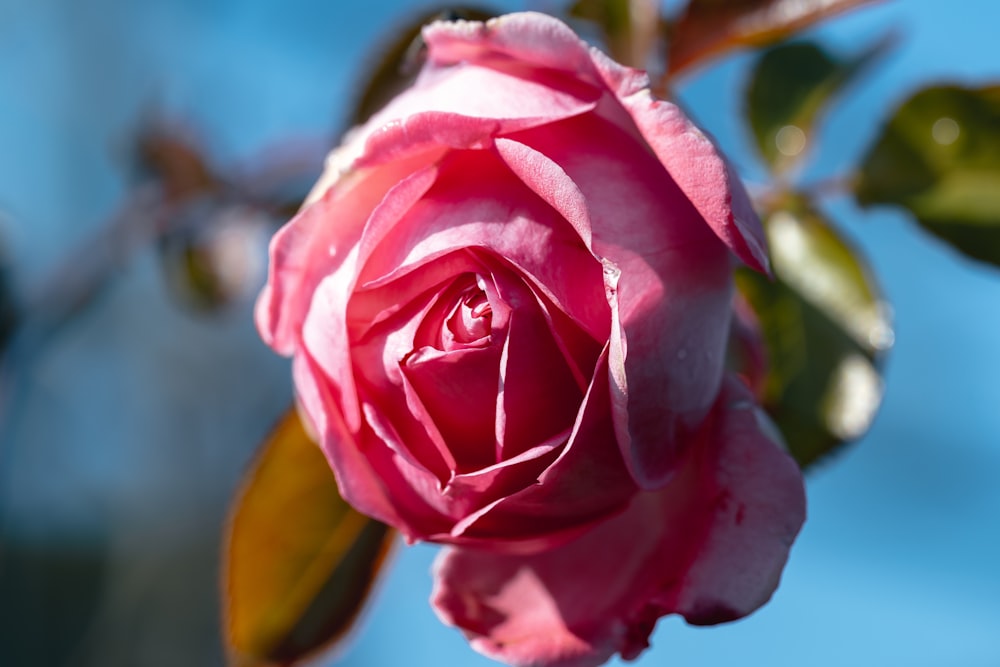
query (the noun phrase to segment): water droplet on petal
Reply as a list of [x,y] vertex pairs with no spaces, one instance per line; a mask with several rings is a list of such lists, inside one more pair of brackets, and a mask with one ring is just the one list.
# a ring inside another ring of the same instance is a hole
[[615,263],[605,258],[600,258],[603,268],[606,297],[610,300],[617,294],[617,284],[621,274],[620,270]]
[[613,280],[617,280],[620,276],[621,272],[619,268],[611,261],[605,258],[601,259],[604,275]]

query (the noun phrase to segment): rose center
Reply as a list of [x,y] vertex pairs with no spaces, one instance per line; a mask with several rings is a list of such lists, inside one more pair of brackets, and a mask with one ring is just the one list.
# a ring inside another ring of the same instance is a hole
[[454,309],[448,318],[446,326],[451,335],[450,337],[456,344],[465,345],[488,339],[491,333],[492,321],[492,309],[486,294],[477,284],[469,288],[462,293]]

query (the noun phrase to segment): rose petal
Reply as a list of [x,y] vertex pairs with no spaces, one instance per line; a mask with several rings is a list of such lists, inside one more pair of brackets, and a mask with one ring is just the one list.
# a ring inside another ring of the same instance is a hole
[[762,272],[769,272],[767,245],[762,225],[737,174],[709,137],[694,125],[674,103],[655,99],[650,92],[648,76],[643,72],[619,65],[594,48],[591,53],[595,67],[630,115],[641,133],[665,168],[719,238],[748,266]]
[[388,191],[420,167],[415,161],[401,161],[381,168],[323,175],[323,187],[317,186],[308,204],[289,222],[280,229],[271,240],[268,280],[256,303],[255,318],[259,332],[266,343],[281,354],[291,355],[298,344],[298,335],[310,305],[314,289],[323,278],[340,268],[355,245],[370,214],[382,200]]
[[390,524],[401,525],[400,517],[386,491],[384,483],[374,471],[344,423],[336,406],[325,390],[321,371],[312,363],[307,354],[297,354],[293,361],[293,371],[297,396],[305,414],[316,433],[333,469],[341,495],[360,511]]
[[[350,297],[357,281],[358,254],[366,248],[370,236],[380,233],[407,212],[433,184],[437,171],[431,166],[406,176],[388,190],[371,213],[359,239],[348,249],[328,248],[329,257],[315,255],[310,259],[318,265],[326,265],[330,271],[325,277],[309,276],[318,281],[313,287],[312,300],[301,324],[301,343],[309,349],[312,357],[325,371],[334,384],[342,405],[347,426],[354,432],[360,428],[361,418],[356,392],[347,315]],[[338,225],[338,209],[331,208],[337,201],[332,197],[337,190],[331,190],[329,194],[305,210],[313,232],[321,237],[328,228]],[[310,267],[311,274],[318,274],[318,269]],[[301,292],[306,286],[299,284],[298,288]],[[323,224],[313,221],[325,219]]]
[[384,276],[397,275],[454,251],[469,248],[484,248],[518,268],[532,283],[595,338],[603,340],[607,337],[607,305],[601,297],[600,266],[573,228],[553,209],[525,186],[492,151],[465,151],[451,154],[439,163],[437,181],[391,230],[391,234],[370,237],[381,241],[370,246],[359,260],[362,270],[360,281],[365,284],[380,282]]
[[[353,340],[360,340],[370,334],[371,329],[426,292],[431,291],[438,293],[446,285],[462,274],[478,274],[487,270],[473,249],[449,250],[431,255],[422,263],[400,267],[377,279],[355,285],[355,289],[348,307],[348,329]],[[418,332],[419,346],[431,343],[422,340]]]
[[628,510],[562,546],[531,555],[515,555],[453,547],[443,551],[436,563],[432,604],[443,621],[461,628],[478,651],[510,665],[540,667],[596,667],[618,652],[628,659],[636,657],[647,645],[647,638],[661,614],[680,613],[693,623],[714,623],[745,616],[767,601],[776,586],[792,542],[804,519],[805,499],[800,471],[792,459],[762,432],[747,389],[732,379],[723,391],[697,449],[693,450],[682,472],[663,490],[638,495]]
[[661,594],[655,603],[682,615],[691,624],[706,625],[729,621],[751,613],[768,601],[777,586],[790,548],[805,519],[806,499],[800,469],[781,443],[771,439],[781,435],[756,404],[750,391],[741,381],[729,376],[715,411],[715,426],[711,434],[716,449],[714,467],[704,471],[715,490],[705,537],[691,555],[686,574]]
[[369,415],[380,434],[367,427],[354,435],[346,428],[332,399],[329,383],[321,369],[304,352],[296,355],[293,364],[297,393],[307,417],[319,436],[321,445],[332,467],[342,496],[359,511],[397,527],[410,542],[421,540],[448,541],[456,524],[483,506],[527,483],[549,464],[552,446],[525,453],[517,460],[476,471],[477,480],[461,479],[459,486],[475,486],[478,493],[460,493],[458,487],[450,488],[460,476],[453,479],[444,489],[433,474],[393,451],[387,440],[397,449],[405,449],[392,425],[373,412]]
[[496,413],[501,349],[498,345],[484,348],[446,352],[425,348],[406,359],[402,367],[403,374],[426,408],[428,417],[443,437],[457,466],[452,472],[467,472],[497,463],[494,423]]
[[[416,469],[431,473],[442,485],[450,478],[456,465],[455,458],[419,395],[409,387],[404,371],[404,363],[414,354],[413,342],[422,324],[437,305],[431,293],[425,293],[401,306],[372,326],[364,337],[355,339],[350,349],[350,364],[354,371],[352,378],[368,424],[372,426],[390,449]],[[495,396],[495,378],[493,384]]]
[[441,147],[456,149],[480,149],[490,146],[493,137],[579,115],[593,110],[602,93],[600,88],[573,78],[549,72],[532,72],[530,77],[469,63],[461,67],[425,70],[417,84],[396,98],[365,125],[365,147],[355,166],[371,166]]
[[424,28],[423,37],[428,47],[428,60],[435,65],[447,65],[464,62],[505,62],[517,65],[529,64],[538,67],[584,75],[593,73],[594,69],[588,57],[588,48],[571,29],[559,20],[541,13],[523,12],[497,17],[484,23],[461,21],[435,22]]
[[[467,541],[514,527],[521,540],[514,547],[520,552],[536,551],[541,547],[565,541],[585,527],[624,508],[637,489],[614,444],[614,427],[607,408],[609,399],[608,363],[606,350],[598,360],[593,377],[567,442],[555,460],[531,483],[484,508],[462,524],[462,536]],[[501,548],[508,550],[512,547],[504,543]]]
[[528,187],[563,216],[573,227],[589,250],[592,246],[592,227],[586,198],[579,188],[560,166],[543,154],[522,143],[504,138],[498,138],[495,143],[498,152],[505,163]]
[[500,402],[497,413],[498,459],[512,457],[571,427],[581,404],[584,389],[579,386],[571,369],[575,362],[565,358],[558,344],[553,338],[545,315],[540,310],[538,300],[521,280],[497,268],[492,275],[502,299],[512,308],[500,366]]
[[731,271],[727,252],[686,197],[650,153],[609,122],[594,115],[516,134],[506,141],[504,151],[512,155],[514,140],[543,156],[531,158],[537,168],[520,170],[532,189],[544,192],[560,182],[556,168],[543,166],[548,159],[576,185],[585,198],[593,234],[592,251],[602,258],[614,323],[610,353],[618,441],[638,484],[650,490],[668,481],[680,452],[684,432],[696,427],[713,403],[721,381],[730,313]]
[[559,20],[544,15],[527,12],[499,17],[485,23],[451,22],[435,23],[424,30],[424,37],[430,48],[429,57],[433,63],[484,62],[493,63],[505,56],[509,61],[571,72],[586,80],[600,79],[618,99],[664,166],[722,241],[749,266],[765,272],[769,270],[765,238],[762,227],[738,176],[711,141],[672,103],[654,100],[649,90],[649,79],[645,72],[621,66],[596,49],[592,49]]

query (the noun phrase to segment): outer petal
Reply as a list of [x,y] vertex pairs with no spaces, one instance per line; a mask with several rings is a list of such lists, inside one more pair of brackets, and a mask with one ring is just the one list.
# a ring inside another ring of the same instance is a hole
[[[715,399],[721,381],[730,314],[731,270],[729,255],[684,194],[645,147],[606,120],[592,115],[517,134],[499,143],[503,156],[515,166],[527,185],[550,201],[574,201],[568,181],[584,196],[592,237],[592,252],[603,259],[613,322],[610,356],[616,426],[624,457],[637,482],[646,489],[656,489],[669,479],[682,452],[685,434],[699,425]],[[572,213],[581,209],[578,205],[560,207]]]
[[445,622],[458,626],[471,640],[473,647],[491,657],[519,667],[596,667],[617,652],[634,659],[647,645],[647,638],[659,615],[678,612],[697,625],[732,620],[752,612],[769,598],[778,582],[791,544],[804,519],[805,502],[801,476],[795,462],[762,432],[748,390],[732,379],[721,395],[713,415],[681,474],[665,490],[638,495],[628,510],[565,545],[534,555],[515,556],[457,548],[445,549],[437,563],[433,606]]
[[[332,160],[305,207],[273,237],[270,245],[269,274],[267,284],[257,300],[255,314],[256,324],[264,341],[279,353],[291,356],[298,342],[298,334],[305,319],[315,288],[324,277],[339,269],[358,240],[369,216],[389,190],[421,166],[415,160],[405,160],[377,169],[366,169],[340,173],[341,162]],[[351,144],[334,153],[356,150]]]
[[429,48],[429,60],[436,65],[447,65],[465,61],[494,62],[501,60],[511,63],[526,63],[548,69],[587,75],[593,74],[594,70],[588,55],[588,48],[570,28],[555,18],[539,13],[526,12],[504,15],[483,23],[462,21],[434,23],[424,28],[423,37]]
[[309,358],[307,354],[298,354],[293,361],[293,370],[297,397],[309,421],[318,435],[324,451],[336,476],[341,495],[360,511],[393,525],[399,525],[400,519],[381,481],[361,452],[353,436],[346,427],[336,405],[330,402],[328,393],[325,389],[322,373]]
[[790,548],[805,518],[806,500],[800,469],[781,443],[776,447],[774,438],[781,440],[776,428],[755,404],[750,391],[742,382],[730,377],[720,398],[710,436],[713,440],[715,460],[710,468],[703,465],[703,484],[715,487],[703,539],[692,554],[685,575],[662,592],[655,602],[658,607],[683,615],[690,624],[704,625],[730,621],[747,615],[766,603],[777,586]]
[[769,272],[766,240],[761,223],[738,176],[710,139],[690,121],[675,104],[653,98],[646,73],[619,65],[594,48],[591,52],[596,67],[607,84],[631,116],[641,134],[674,180],[720,239],[747,265],[759,271]]
[[667,170],[722,241],[749,266],[762,271],[768,271],[766,243],[762,228],[738,177],[710,140],[688,120],[674,104],[653,99],[645,72],[621,66],[581,40],[565,25],[554,18],[529,12],[508,15],[483,23],[462,22],[436,23],[425,29],[424,37],[429,46],[431,62],[438,65],[462,62],[486,62],[503,68],[503,60],[528,63],[537,67],[572,72],[582,79],[603,83],[627,111],[642,136],[649,144]]

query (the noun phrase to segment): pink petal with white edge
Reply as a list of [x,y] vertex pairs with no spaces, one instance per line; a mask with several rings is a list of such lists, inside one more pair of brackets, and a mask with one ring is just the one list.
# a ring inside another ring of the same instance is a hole
[[594,64],[608,85],[631,116],[640,132],[671,176],[717,235],[737,257],[753,269],[766,273],[770,272],[766,240],[761,223],[738,176],[710,139],[688,119],[674,103],[655,99],[649,89],[649,78],[644,72],[621,66],[594,48],[591,52]]
[[423,37],[429,49],[429,61],[437,65],[446,65],[468,61],[490,61],[499,56],[514,62],[528,63],[540,67],[583,74],[593,74],[593,67],[589,60],[587,45],[566,25],[553,17],[538,13],[524,12],[500,16],[484,23],[461,21],[433,23],[423,29]]
[[661,491],[640,494],[626,511],[567,544],[535,555],[509,555],[452,547],[443,551],[436,563],[432,604],[443,621],[461,628],[477,651],[517,667],[596,667],[617,653],[630,660],[643,651],[658,616],[677,612],[694,624],[723,622],[747,615],[767,601],[776,587],[790,547],[805,517],[805,499],[801,475],[795,462],[765,434],[747,388],[729,378],[699,442],[678,477]]
[[595,76],[585,80],[559,72],[547,71],[507,71],[470,62],[458,67],[438,67],[428,63],[413,87],[403,92],[369,120],[351,141],[365,141],[364,149],[355,166],[369,166],[437,147],[478,149],[490,146],[492,137],[591,112],[605,91]]

